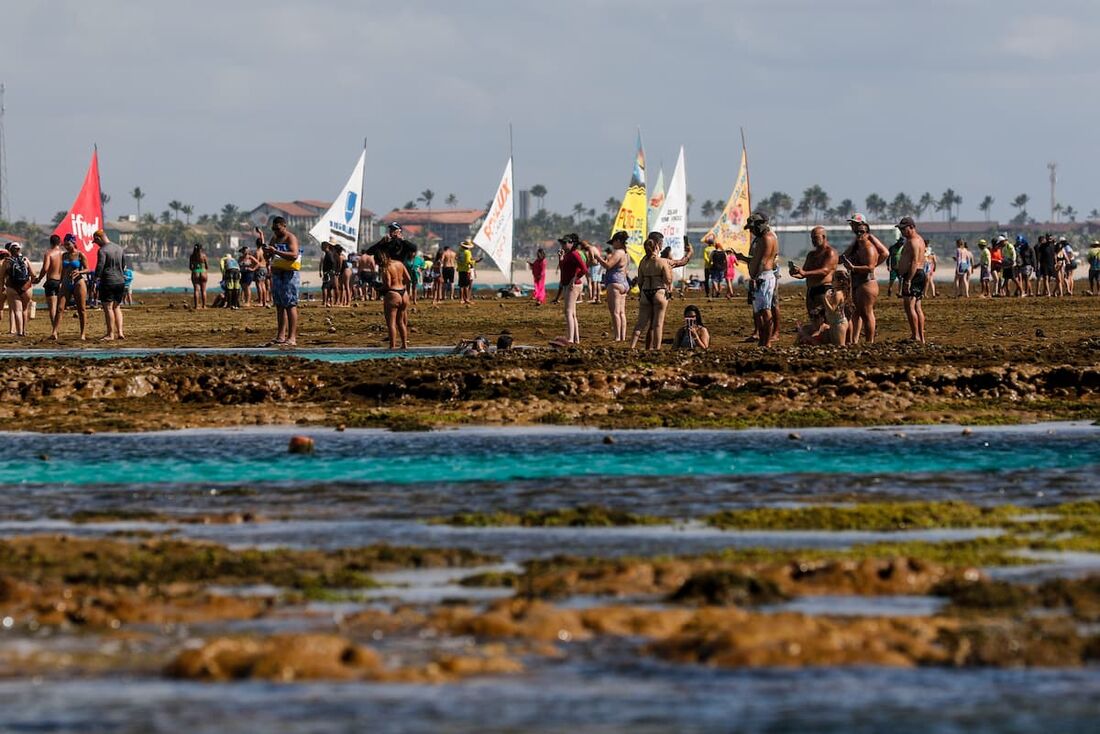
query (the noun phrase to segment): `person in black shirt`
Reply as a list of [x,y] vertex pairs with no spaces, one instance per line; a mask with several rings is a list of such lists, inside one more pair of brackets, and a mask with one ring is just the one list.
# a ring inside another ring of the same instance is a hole
[[1016,249],[1017,257],[1017,272],[1018,282],[1023,289],[1023,296],[1033,296],[1032,280],[1036,273],[1036,258],[1035,251],[1025,236],[1019,235],[1017,239]]
[[1041,235],[1036,247],[1036,257],[1038,272],[1038,282],[1035,295],[1042,295],[1051,296],[1053,292],[1053,280],[1056,276],[1055,267],[1055,252],[1053,238],[1049,235]]

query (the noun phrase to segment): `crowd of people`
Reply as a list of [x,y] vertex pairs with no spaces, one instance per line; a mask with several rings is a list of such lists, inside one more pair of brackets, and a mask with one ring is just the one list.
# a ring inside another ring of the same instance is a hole
[[[753,212],[744,228],[751,234],[748,252],[740,253],[708,237],[703,240],[703,279],[684,279],[682,268],[692,260],[695,248],[686,236],[679,258],[659,231],[648,234],[632,278],[627,231],[616,231],[603,248],[568,233],[558,240],[558,287],[551,304],[562,304],[565,332],[550,343],[559,347],[581,343],[578,303],[607,303],[611,342],[630,343],[630,348],[662,349],[667,312],[674,296],[696,287],[710,299],[734,299],[734,285],[743,280],[753,320],[752,341],[763,347],[774,345],[780,334],[778,240],[765,213]],[[887,297],[893,297],[895,284],[913,341],[926,341],[923,298],[935,296],[936,256],[908,216],[896,224],[901,236],[889,248],[873,234],[864,215],[854,214],[847,220],[853,236],[843,251],[833,247],[823,226],[810,230],[811,248],[802,263],[788,262],[788,275],[806,283],[806,321],[795,328],[796,343],[846,345],[876,341],[876,306],[881,292],[876,270],[885,264],[889,274]],[[441,247],[425,256],[394,222],[381,240],[360,251],[325,241],[318,264],[323,307],[350,307],[355,300],[381,300],[390,349],[408,349],[408,316],[422,298],[436,304],[450,299],[470,307],[478,262],[473,241],[463,241],[457,249]],[[58,340],[65,309],[76,310],[82,340],[87,338],[87,310],[99,304],[103,308],[107,341],[125,338],[121,305],[131,302],[132,272],[121,248],[100,231],[93,236],[99,251],[94,269],[72,235],[52,238],[37,273],[17,242],[0,251],[0,268],[12,335],[24,336],[32,308],[31,287],[43,281],[53,340]],[[956,297],[969,298],[972,278],[978,275],[981,297],[1072,296],[1079,255],[1068,241],[1043,234],[1033,247],[1026,237],[998,235],[990,242],[979,239],[975,253],[964,240],[956,240],[954,283]],[[281,216],[272,220],[270,241],[257,226],[255,244],[219,258],[220,292],[210,306],[236,309],[252,305],[276,309],[276,333],[269,346],[297,345],[302,256],[302,247]],[[688,305],[671,344],[678,349],[707,349],[712,341],[698,306]],[[210,262],[202,245],[196,243],[188,261],[195,310],[207,308]],[[541,247],[529,264],[534,284],[532,299],[537,307],[547,303],[548,256]],[[1100,295],[1100,240],[1087,252],[1089,295]],[[637,294],[637,316],[631,330],[626,307],[632,294]],[[503,296],[523,295],[514,288],[501,290]],[[737,275],[743,263],[749,278]],[[479,351],[472,343],[464,351]]]
[[50,340],[59,341],[62,320],[67,309],[72,309],[78,317],[80,341],[87,340],[87,314],[89,309],[102,308],[106,330],[102,341],[125,340],[122,304],[133,304],[131,291],[133,272],[121,247],[109,240],[103,230],[93,233],[93,242],[99,247],[95,268],[90,267],[86,255],[78,248],[75,237],[70,234],[63,238],[53,234],[37,271],[19,242],[10,242],[0,250],[0,281],[3,285],[9,317],[9,333],[17,337],[27,337],[27,323],[34,315],[37,309],[32,297],[32,288],[42,282],[51,327]]

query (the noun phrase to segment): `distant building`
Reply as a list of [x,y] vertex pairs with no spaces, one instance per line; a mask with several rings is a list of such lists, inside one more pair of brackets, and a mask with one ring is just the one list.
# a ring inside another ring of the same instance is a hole
[[517,212],[516,216],[518,221],[526,221],[530,218],[531,200],[531,194],[529,190],[521,190],[518,192],[517,205]]
[[[272,219],[278,216],[285,218],[292,229],[307,231],[313,227],[330,206],[332,202],[310,199],[288,202],[266,201],[248,212],[248,219],[257,226],[268,227]],[[362,208],[360,216],[360,245],[371,242],[377,238],[375,212]]]
[[469,239],[476,233],[477,227],[485,215],[485,209],[445,209],[441,210],[413,209],[396,209],[387,214],[384,219],[384,223],[398,222],[408,230],[409,236],[417,236],[408,228],[410,224],[420,228],[427,227],[430,232],[432,246],[437,245],[455,247],[464,240]]

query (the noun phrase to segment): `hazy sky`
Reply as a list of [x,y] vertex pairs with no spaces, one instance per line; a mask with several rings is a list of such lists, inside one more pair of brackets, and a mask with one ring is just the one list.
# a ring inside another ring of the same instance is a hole
[[228,201],[248,209],[262,200],[335,197],[367,136],[366,206],[382,213],[431,187],[440,202],[453,191],[463,205],[482,206],[493,193],[507,156],[509,120],[515,125],[516,186],[546,185],[548,207],[567,212],[578,202],[601,211],[608,196],[621,197],[630,175],[636,126],[642,127],[652,180],[661,161],[670,175],[679,145],[686,146],[688,187],[697,202],[728,196],[736,171],[739,125],[747,130],[754,197],[780,189],[794,196],[812,184],[821,184],[835,201],[955,188],[963,197],[962,218],[980,218],[975,206],[986,193],[995,196],[994,215],[1005,221],[1014,195],[1027,192],[1031,214],[1044,219],[1048,209],[1047,161],[1060,163],[1059,199],[1084,213],[1100,205],[1099,3],[1094,0],[763,0],[698,2],[694,0],[458,0],[383,2],[368,0],[190,0],[186,2],[103,0],[0,0],[0,80],[6,84],[9,199],[13,215],[44,220],[72,203],[94,143],[98,142],[109,218],[134,211],[131,188],[147,190],[142,210],[160,212],[172,198],[212,212]]

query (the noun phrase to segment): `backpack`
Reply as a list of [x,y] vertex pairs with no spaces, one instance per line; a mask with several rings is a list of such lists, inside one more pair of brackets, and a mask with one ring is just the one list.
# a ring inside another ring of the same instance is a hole
[[727,267],[727,256],[723,250],[716,250],[711,254],[710,263],[711,271],[719,274],[724,278]]
[[26,257],[21,255],[11,258],[11,263],[9,267],[9,277],[13,287],[17,290],[28,283],[30,279],[29,265]]
[[238,261],[234,258],[231,257],[226,260],[226,272],[235,271],[239,271],[240,269]]

